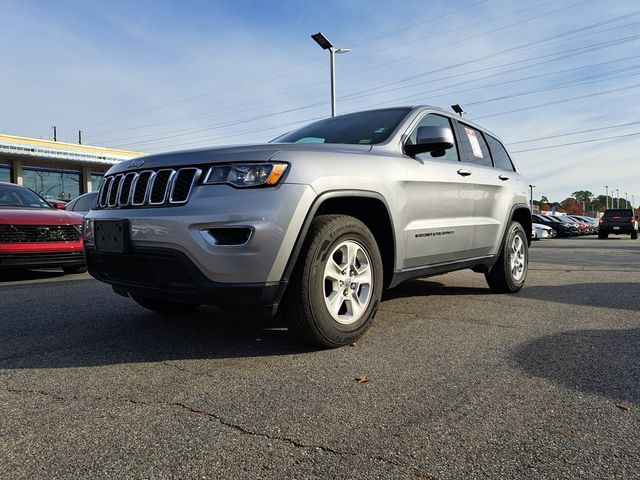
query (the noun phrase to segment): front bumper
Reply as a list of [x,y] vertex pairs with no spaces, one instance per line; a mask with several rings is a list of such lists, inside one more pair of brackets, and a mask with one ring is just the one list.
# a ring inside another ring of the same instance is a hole
[[[283,184],[274,188],[237,189],[226,185],[202,185],[195,187],[187,204],[178,206],[95,210],[90,212],[86,218],[85,237],[86,249],[95,249],[93,226],[97,220],[127,220],[129,227],[129,244],[132,252],[161,249],[182,254],[202,275],[206,280],[215,284],[247,284],[274,285],[280,281],[307,213],[316,196],[311,186],[295,184]],[[245,228],[251,231],[250,241],[237,245],[215,245],[205,235],[210,229]],[[89,270],[93,275],[94,269],[89,264]]]
[[125,254],[101,253],[92,248],[87,248],[86,253],[88,270],[96,279],[112,285],[116,292],[126,296],[131,295],[183,303],[212,304],[226,310],[241,307],[246,311],[262,315],[271,315],[275,312],[285,286],[283,282],[243,283],[231,284],[214,282],[207,278],[189,258],[180,251],[163,248],[136,248]]
[[69,266],[79,266],[85,264],[85,257],[83,252],[70,252],[66,252],[24,253],[17,253],[11,254],[0,253],[0,268],[45,268]]

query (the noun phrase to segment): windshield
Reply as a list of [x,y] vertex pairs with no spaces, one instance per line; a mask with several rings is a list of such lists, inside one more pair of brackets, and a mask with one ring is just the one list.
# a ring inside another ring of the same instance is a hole
[[402,120],[411,110],[410,108],[393,108],[353,113],[324,119],[283,135],[275,139],[274,142],[281,143],[287,142],[296,143],[322,143],[345,144],[375,144],[385,142]]
[[45,200],[30,190],[24,187],[0,185],[0,207],[44,208],[50,209],[51,207]]

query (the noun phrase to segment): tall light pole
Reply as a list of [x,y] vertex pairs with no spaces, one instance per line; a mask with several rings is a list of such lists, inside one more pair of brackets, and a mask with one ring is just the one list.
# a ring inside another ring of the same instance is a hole
[[616,204],[617,204],[616,208],[620,208],[619,201],[619,189],[616,189]]
[[530,184],[529,183],[530,193],[530,207],[532,213],[533,211],[533,189],[537,186]]
[[329,50],[330,54],[330,64],[331,86],[331,116],[336,117],[336,105],[335,72],[335,55],[349,52],[352,49],[340,48],[335,47],[320,31],[316,34],[310,36],[319,46],[325,50]]
[[632,196],[632,208],[635,208],[635,196],[634,194],[630,195]]
[[609,208],[608,197],[608,185],[603,186],[605,187],[606,194],[605,195],[606,206],[605,209],[607,209]]
[[625,208],[629,207],[628,206],[628,194],[629,193],[625,192]]

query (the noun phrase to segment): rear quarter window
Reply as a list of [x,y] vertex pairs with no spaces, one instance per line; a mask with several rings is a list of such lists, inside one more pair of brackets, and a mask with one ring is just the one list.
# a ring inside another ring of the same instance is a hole
[[506,150],[500,141],[489,135],[486,135],[487,140],[492,154],[495,167],[504,170],[511,171],[515,171],[513,164]]

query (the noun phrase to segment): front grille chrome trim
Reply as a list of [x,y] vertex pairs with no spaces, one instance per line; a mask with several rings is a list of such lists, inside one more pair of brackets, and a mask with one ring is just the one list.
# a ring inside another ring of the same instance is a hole
[[98,209],[113,209],[128,208],[174,206],[182,205],[187,203],[194,187],[202,176],[203,170],[196,167],[186,167],[178,169],[168,168],[120,173],[106,177],[102,185],[98,198]]
[[[172,185],[172,181],[176,175],[176,171],[172,169],[161,169],[154,173],[153,182],[150,182],[151,186],[149,190],[149,198],[148,203],[152,206],[158,206],[164,204],[168,197],[168,193]],[[153,201],[152,199],[154,191],[156,181],[161,178],[161,174],[165,172],[169,172],[169,177],[166,182],[167,182],[162,194],[162,199],[158,201]]]
[[[169,198],[169,203],[174,205],[185,204],[188,200],[193,187],[200,177],[202,173],[202,170],[198,168],[180,168],[176,173],[174,181],[171,187],[171,192]],[[194,171],[193,177],[189,185],[187,190],[187,194],[184,200],[174,200],[174,196],[176,183],[179,178],[180,174],[188,171]]]

